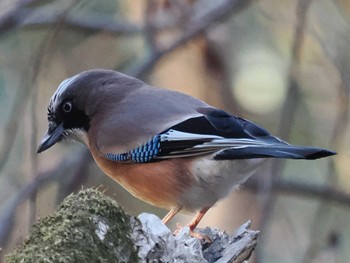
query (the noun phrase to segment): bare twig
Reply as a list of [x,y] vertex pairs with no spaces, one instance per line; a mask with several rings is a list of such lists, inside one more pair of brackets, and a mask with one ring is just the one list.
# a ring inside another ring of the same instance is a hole
[[34,3],[40,1],[38,0],[22,0],[17,2],[15,6],[15,7],[5,14],[0,17],[0,35],[9,31],[15,29],[20,26],[21,26],[22,22],[32,13],[27,9],[27,6]]
[[[327,185],[321,186],[313,184],[305,183],[306,182],[289,181],[281,179],[273,180],[271,191],[276,194],[288,194],[300,197],[301,196],[307,197],[328,202],[332,202],[341,205],[350,206],[350,195],[344,192],[339,191]],[[254,192],[258,192],[260,183],[258,177],[252,177],[244,184],[243,188]]]
[[87,20],[86,16],[70,15],[65,15],[63,20],[61,13],[46,14],[46,11],[42,11],[34,8],[29,8],[27,7],[41,0],[22,0],[17,3],[13,9],[0,17],[0,35],[20,27],[29,28],[39,28],[53,26],[59,24],[79,30],[89,32],[107,32],[115,34],[132,35],[142,32],[142,28],[129,22],[120,21],[116,21],[99,16],[88,15],[90,16]]
[[165,48],[149,55],[139,64],[133,67],[127,71],[128,74],[140,78],[142,78],[151,71],[158,61],[166,55],[170,53],[189,42],[191,40],[207,30],[217,22],[223,19],[229,15],[237,12],[248,5],[249,5],[252,0],[222,0],[216,2],[220,3],[213,8],[204,13],[196,19],[192,21],[187,30],[172,43],[172,44]]
[[62,18],[62,14],[54,14],[48,15],[42,12],[37,12],[35,13],[31,12],[32,16],[27,16],[27,19],[22,21],[22,26],[26,28],[40,28],[53,26],[59,24],[63,26],[86,32],[106,32],[119,35],[132,35],[140,33],[142,30],[142,28],[129,22],[111,20],[104,17],[98,16],[89,15],[88,19],[84,16],[79,16],[76,14],[72,15],[68,15]]

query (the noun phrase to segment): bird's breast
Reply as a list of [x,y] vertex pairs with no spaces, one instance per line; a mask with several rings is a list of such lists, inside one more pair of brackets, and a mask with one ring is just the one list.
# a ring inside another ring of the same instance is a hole
[[170,209],[180,207],[184,210],[193,211],[214,205],[217,201],[225,197],[236,187],[245,182],[256,170],[262,159],[232,160],[214,160],[210,155],[191,158],[176,158],[164,160],[158,162],[142,163],[120,163],[109,160],[96,151],[92,151],[93,157],[101,169],[109,176],[116,181],[132,194],[142,200],[159,207]]
[[101,169],[109,176],[116,181],[128,191],[139,199],[156,206],[168,209],[176,208],[182,205],[179,202],[183,193],[189,189],[193,183],[193,176],[191,175],[188,161],[184,159],[175,159],[149,163],[123,163],[113,162],[104,158],[103,156],[93,154],[95,160]]

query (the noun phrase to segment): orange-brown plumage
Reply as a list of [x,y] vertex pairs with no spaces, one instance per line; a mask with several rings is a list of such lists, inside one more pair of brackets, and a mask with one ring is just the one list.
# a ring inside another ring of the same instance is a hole
[[193,183],[194,179],[192,174],[189,171],[189,160],[183,160],[179,159],[173,160],[166,160],[161,162],[140,164],[126,163],[115,163],[105,158],[92,147],[89,147],[96,162],[103,171],[114,180],[116,181],[136,197],[150,204],[167,209],[172,209],[180,207],[179,201],[184,192],[188,190]]

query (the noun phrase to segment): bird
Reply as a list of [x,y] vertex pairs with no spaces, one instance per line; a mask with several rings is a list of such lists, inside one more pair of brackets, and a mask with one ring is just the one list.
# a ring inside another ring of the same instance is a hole
[[133,195],[146,202],[169,211],[162,220],[166,225],[179,211],[197,213],[188,224],[191,233],[195,233],[195,229],[202,218],[211,207],[245,182],[267,158],[306,159],[318,159],[336,154],[335,152],[317,147],[292,145],[272,135],[264,128],[246,119],[233,115],[186,94],[151,86],[138,79],[116,71],[105,69],[91,69],[80,73],[64,80],[51,97],[48,108],[48,129],[37,149],[38,153],[45,151],[57,143],[71,138],[86,145],[95,161],[102,171],[122,186]]

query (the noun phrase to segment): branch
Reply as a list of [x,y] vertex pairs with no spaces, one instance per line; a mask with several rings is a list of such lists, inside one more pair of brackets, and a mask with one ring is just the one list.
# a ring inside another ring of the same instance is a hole
[[119,21],[115,21],[111,19],[106,19],[104,16],[90,15],[87,19],[85,15],[84,16],[80,16],[76,14],[72,15],[68,14],[63,17],[61,13],[55,14],[51,14],[49,15],[43,12],[36,12],[22,21],[21,25],[26,28],[38,28],[54,26],[58,24],[78,30],[91,33],[98,32],[106,32],[115,34],[120,35],[133,35],[142,32],[142,28],[136,25],[129,22]]
[[0,17],[0,35],[20,27],[29,28],[39,28],[53,26],[59,24],[79,30],[87,32],[107,32],[115,34],[132,35],[142,32],[142,28],[129,22],[120,21],[116,21],[99,16],[89,15],[88,20],[85,16],[71,15],[66,12],[66,10],[60,13],[55,13],[47,14],[47,10],[43,11],[36,9],[28,8],[29,5],[33,5],[40,0],[22,0],[11,10]]
[[28,5],[34,4],[41,0],[20,0],[22,1],[18,1],[14,8],[0,17],[0,35],[5,33],[11,30],[13,30],[20,26],[27,16],[28,16],[32,13],[27,8]]
[[184,45],[194,38],[210,28],[216,22],[222,20],[228,16],[239,11],[250,4],[253,0],[222,0],[220,1],[215,1],[218,3],[212,9],[208,10],[201,15],[195,18],[187,27],[188,29],[171,44],[167,47],[161,50],[157,50],[152,53],[143,60],[140,64],[135,66],[128,70],[128,74],[134,76],[138,78],[143,78],[146,74],[152,70],[159,60],[168,54],[174,51],[178,48]]
[[[311,198],[318,199],[328,202],[332,202],[336,203],[340,205],[345,205],[350,207],[350,195],[344,192],[340,191],[328,186],[322,186],[311,184],[292,181],[288,181],[279,179],[274,179],[270,189],[274,193],[295,195],[296,196],[302,196]],[[243,186],[243,188],[251,191],[257,193],[260,188],[260,180],[256,177],[251,177]]]

